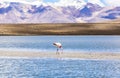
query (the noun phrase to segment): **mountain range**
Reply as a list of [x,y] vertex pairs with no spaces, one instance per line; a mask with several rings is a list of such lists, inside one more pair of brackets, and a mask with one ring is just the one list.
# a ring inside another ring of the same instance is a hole
[[107,7],[101,6],[98,4],[94,4],[89,2],[84,4],[81,6],[78,5],[82,3],[78,0],[77,5],[78,3],[77,7],[73,5],[63,6],[59,6],[48,4],[40,4],[39,6],[37,5],[26,4],[17,2],[4,3],[0,3],[0,23],[91,23],[106,22],[114,20],[120,19],[120,6],[112,6]]

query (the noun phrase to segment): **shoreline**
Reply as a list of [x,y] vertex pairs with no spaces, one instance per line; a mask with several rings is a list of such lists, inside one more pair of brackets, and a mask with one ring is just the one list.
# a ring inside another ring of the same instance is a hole
[[24,51],[11,51],[13,52],[9,51],[0,51],[0,58],[4,58],[4,57],[8,58],[6,57],[11,58],[15,58],[13,57],[20,58],[67,58],[72,59],[70,58],[77,59],[88,59],[103,60],[120,60],[120,53],[109,53],[107,52],[108,53],[104,53],[90,52],[92,53],[88,52],[87,53],[85,52],[86,53],[82,52],[65,52],[62,54],[58,55],[57,56],[55,52],[36,52],[28,51],[30,52]]

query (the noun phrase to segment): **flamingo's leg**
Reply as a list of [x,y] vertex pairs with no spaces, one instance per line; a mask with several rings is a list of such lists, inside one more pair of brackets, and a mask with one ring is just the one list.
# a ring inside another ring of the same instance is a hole
[[59,54],[58,50],[60,49],[57,48],[56,54]]
[[61,54],[63,54],[63,48],[61,48]]

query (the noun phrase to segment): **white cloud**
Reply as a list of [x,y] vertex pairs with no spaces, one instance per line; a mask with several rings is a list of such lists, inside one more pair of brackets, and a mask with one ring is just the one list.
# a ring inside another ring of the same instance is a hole
[[18,2],[27,4],[36,5],[40,5],[42,2],[42,0],[2,0],[0,3],[9,2]]
[[120,0],[104,0],[105,3],[109,6],[120,6]]
[[58,2],[52,3],[46,3],[42,2],[45,0],[1,0],[0,3],[9,2],[17,2],[29,4],[36,5],[40,5],[41,4],[46,5],[47,4],[59,6],[70,6],[81,7],[81,6],[86,4],[86,2],[94,3],[95,4],[99,4],[101,6],[107,6],[105,5],[110,6],[120,6],[120,0],[59,0]]

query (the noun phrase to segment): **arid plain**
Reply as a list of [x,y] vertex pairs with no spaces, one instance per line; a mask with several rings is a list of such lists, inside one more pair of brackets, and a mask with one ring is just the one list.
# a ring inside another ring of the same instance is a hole
[[120,35],[120,23],[116,22],[118,23],[115,22],[111,23],[112,22],[108,23],[110,22],[106,23],[60,23],[52,24],[48,23],[34,24],[0,24],[0,35],[20,35],[18,36],[22,35],[26,36],[27,35]]

